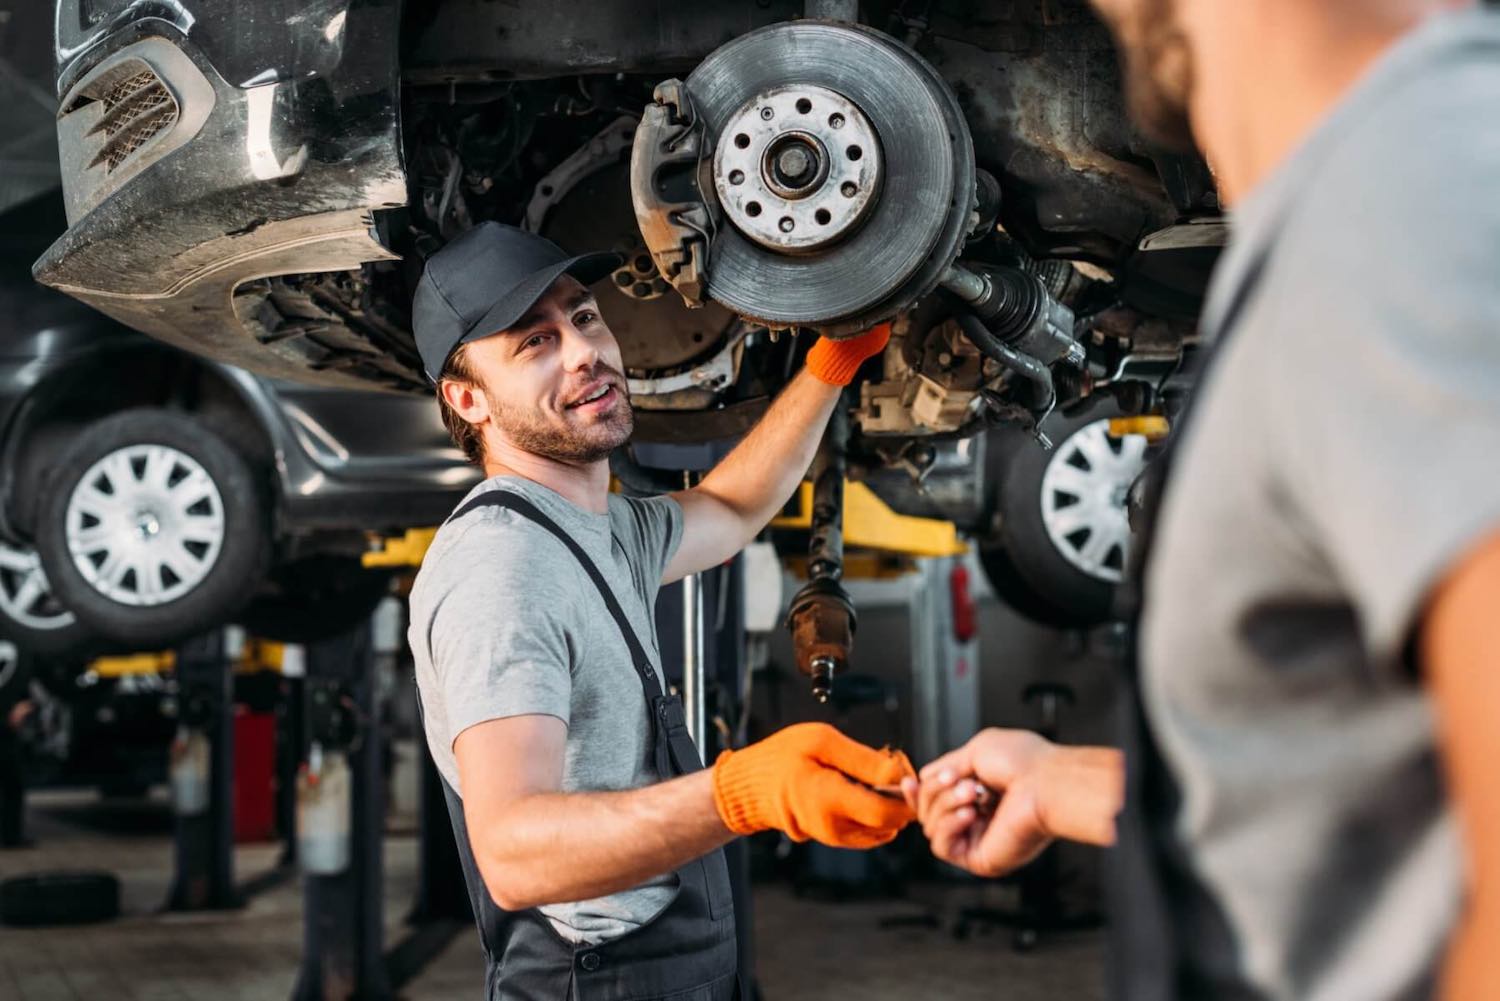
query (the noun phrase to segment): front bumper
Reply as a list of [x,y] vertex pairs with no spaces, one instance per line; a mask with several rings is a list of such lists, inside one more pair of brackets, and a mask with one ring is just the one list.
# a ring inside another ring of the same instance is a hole
[[[363,353],[322,340],[317,329],[272,332],[248,320],[263,298],[239,292],[248,281],[273,275],[350,270],[395,256],[374,236],[373,211],[405,205],[406,187],[399,140],[397,60],[398,6],[395,0],[287,5],[286,22],[318,40],[301,62],[281,60],[242,80],[224,79],[194,39],[213,39],[224,49],[226,24],[255,30],[255,18],[235,20],[208,0],[193,4],[200,18],[182,27],[136,11],[153,5],[128,5],[62,67],[58,129],[69,229],[33,266],[35,278],[168,343],[270,376],[308,380],[331,386],[415,388],[405,368],[371,345]],[[59,60],[63,62],[63,26],[77,22],[78,0],[59,0]]]

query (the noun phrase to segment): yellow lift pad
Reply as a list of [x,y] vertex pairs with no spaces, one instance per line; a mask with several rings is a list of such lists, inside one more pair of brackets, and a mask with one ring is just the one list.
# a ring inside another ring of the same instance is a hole
[[116,679],[121,677],[164,673],[172,670],[175,665],[175,653],[169,650],[163,651],[97,658],[89,664],[89,668],[100,677]]
[[[956,527],[952,522],[897,514],[863,482],[845,481],[843,533],[845,546],[918,557],[958,556],[968,552],[968,546],[960,538]],[[813,504],[813,485],[804,481],[783,515],[773,519],[770,527],[788,529],[810,529]]]
[[[957,556],[968,552],[968,546],[960,539],[956,527],[950,522],[897,514],[862,482],[846,481],[844,503],[844,539],[846,547],[866,549],[917,557]],[[436,526],[409,529],[401,536],[381,540],[381,548],[364,554],[361,561],[366,568],[419,566],[437,531]],[[811,522],[813,488],[811,483],[804,481],[781,515],[771,521],[772,528],[809,529]]]
[[1166,416],[1148,414],[1134,417],[1111,418],[1109,422],[1108,434],[1112,437],[1123,437],[1131,435],[1141,435],[1154,443],[1165,439],[1169,432],[1169,425]]
[[[166,673],[175,669],[175,651],[167,650],[97,658],[89,663],[89,669],[102,678],[118,679],[122,677]],[[259,671],[281,672],[285,645],[275,641],[247,638],[239,660],[234,666],[234,673],[253,673]]]
[[401,537],[383,539],[380,549],[367,552],[362,556],[362,566],[369,568],[419,566],[434,538],[437,531],[437,527],[424,527],[407,530]]

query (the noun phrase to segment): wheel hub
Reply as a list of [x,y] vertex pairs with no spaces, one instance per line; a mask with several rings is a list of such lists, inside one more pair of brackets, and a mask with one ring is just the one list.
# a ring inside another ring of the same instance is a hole
[[755,96],[724,124],[716,149],[713,169],[716,191],[727,218],[749,239],[770,250],[787,253],[806,253],[834,245],[855,230],[871,208],[882,178],[880,143],[869,121],[853,102],[827,88],[805,85],[777,89]]

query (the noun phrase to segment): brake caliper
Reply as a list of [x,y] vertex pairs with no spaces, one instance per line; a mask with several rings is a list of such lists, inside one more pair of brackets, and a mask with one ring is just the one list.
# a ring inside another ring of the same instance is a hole
[[683,82],[675,79],[663,82],[653,91],[654,103],[645,108],[632,151],[631,164],[632,199],[641,233],[661,275],[679,292],[690,308],[704,305],[709,251],[719,211],[712,183],[704,183],[702,176],[706,135]]

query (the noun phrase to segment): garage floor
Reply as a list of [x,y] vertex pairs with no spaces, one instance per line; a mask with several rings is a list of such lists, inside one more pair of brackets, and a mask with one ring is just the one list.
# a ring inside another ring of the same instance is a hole
[[[0,998],[22,1001],[71,1001],[106,997],[140,1001],[285,1001],[292,991],[301,950],[300,887],[295,875],[258,894],[239,912],[184,915],[156,913],[168,889],[171,853],[171,819],[164,800],[103,804],[91,793],[48,793],[32,797],[29,820],[35,848],[0,853],[0,876],[57,868],[107,868],[122,880],[124,916],[114,923],[73,929],[0,929]],[[758,972],[766,1001],[789,1001],[836,996],[870,999],[987,998],[1101,1000],[1102,937],[1095,933],[1051,941],[1029,955],[1013,953],[1002,931],[959,942],[948,933],[956,908],[977,903],[982,892],[1004,899],[1002,888],[933,884],[913,887],[910,900],[834,903],[798,899],[781,885],[760,885],[755,892]],[[481,974],[477,942],[470,927],[457,928],[445,951],[398,992],[410,1001],[477,997]],[[386,839],[387,948],[403,939],[409,930],[401,923],[415,883],[416,840],[399,832]],[[278,847],[257,844],[237,850],[236,873],[242,884],[274,871]],[[881,918],[915,916],[925,911],[942,921],[942,930],[880,928]]]

